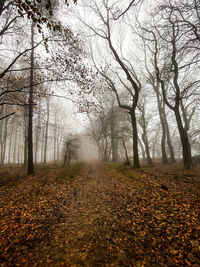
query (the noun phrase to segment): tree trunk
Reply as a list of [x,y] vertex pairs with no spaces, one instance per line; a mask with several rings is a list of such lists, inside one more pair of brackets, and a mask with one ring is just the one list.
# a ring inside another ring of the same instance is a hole
[[138,151],[138,137],[137,126],[135,110],[133,107],[131,111],[130,115],[131,113],[131,118],[133,133],[133,164],[134,168],[140,168],[139,156]]
[[56,155],[57,141],[57,126],[56,119],[57,119],[55,114],[54,121],[54,130],[53,134],[54,140],[54,148],[53,152],[54,156],[54,162],[56,162]]
[[11,151],[12,147],[13,135],[13,125],[12,123],[11,129],[9,141],[9,145],[8,158],[8,163],[11,163]]
[[118,160],[118,142],[116,138],[115,125],[115,119],[113,107],[112,108],[110,112],[110,121],[111,137],[111,141],[112,157],[112,162],[117,162]]
[[40,114],[40,104],[39,107],[38,113],[37,124],[36,130],[35,145],[35,164],[37,163],[38,149],[39,140],[40,132],[41,125]]
[[146,135],[146,131],[144,131],[144,133],[142,135],[142,139],[145,146],[146,153],[147,159],[147,161],[148,165],[152,165],[153,163],[150,155],[149,146],[148,140]]
[[44,152],[44,164],[46,164],[47,160],[47,151],[48,139],[48,135],[49,119],[49,98],[47,98],[47,118],[45,132],[45,137]]
[[141,104],[138,106],[138,110],[139,109],[141,114],[139,120],[138,120],[143,132],[142,135],[142,140],[144,144],[147,158],[147,161],[148,165],[152,165],[152,163],[153,163],[150,155],[149,144],[147,133],[147,128],[148,122],[146,121],[145,110],[145,105]]
[[34,24],[32,21],[31,30],[31,49],[32,47],[31,54],[31,60],[30,77],[30,81],[29,100],[29,112],[28,131],[28,168],[27,172],[29,176],[30,175],[34,173],[33,154],[33,75],[34,69],[33,71],[34,65]]
[[60,158],[60,149],[59,138],[57,135],[57,162],[59,162]]
[[[4,132],[3,141],[2,152],[2,156],[1,163],[4,164],[5,162],[6,149],[7,145],[7,132],[8,120],[8,116],[5,120],[4,118]],[[7,112],[7,107],[6,109],[6,114]]]
[[183,159],[184,167],[187,169],[191,169],[192,165],[192,162],[191,149],[187,132],[184,128],[183,125],[180,113],[178,108],[177,108],[174,110],[176,119],[179,132],[181,140],[182,148]]
[[28,164],[28,107],[29,106],[25,105],[24,110],[24,167],[27,168]]
[[105,142],[103,156],[103,161],[108,161],[109,160],[108,155],[109,151],[108,153],[108,144],[107,139],[108,138],[104,137]]
[[128,155],[128,151],[127,150],[125,141],[123,137],[119,138],[122,140],[123,147],[125,152],[126,161],[125,164],[127,165],[131,165]]
[[140,147],[141,148],[143,161],[146,161],[146,157],[145,152],[142,141],[139,139],[141,138],[138,139]]
[[164,164],[168,164],[168,161],[166,151],[165,145],[166,141],[166,134],[165,127],[166,126],[162,125],[162,129],[163,129],[162,133],[161,144],[162,160],[163,165]]
[[18,131],[15,131],[14,139],[13,154],[13,163],[16,163],[16,155],[17,147],[18,135]]
[[45,133],[45,129],[46,128],[42,127],[43,131],[42,132],[41,148],[41,162],[43,162],[44,158],[44,145]]
[[167,142],[169,149],[170,155],[170,159],[171,163],[175,163],[176,162],[174,154],[174,151],[171,141],[169,127],[166,116],[165,111],[164,109],[163,111],[163,116],[165,125],[167,138]]
[[2,139],[3,131],[3,121],[0,121],[0,165],[2,163],[1,160],[2,156],[1,158],[3,147],[3,143]]
[[157,150],[156,149],[156,145],[158,142],[159,134],[160,130],[160,126],[159,126],[155,134],[154,141],[153,139],[152,152],[152,158],[155,159],[156,157]]
[[[21,140],[19,140],[18,145],[18,154],[17,163],[19,164],[20,163],[20,159],[21,147]],[[21,139],[21,138],[20,137],[20,139]]]
[[56,136],[54,132],[54,151],[53,149],[54,162],[56,162]]
[[162,129],[161,147],[162,157],[162,163],[164,164],[168,164],[168,162],[166,150],[165,143],[166,145],[166,130],[164,117],[162,105],[159,92],[157,86],[153,86],[155,93],[156,93],[157,103],[159,114],[160,121]]

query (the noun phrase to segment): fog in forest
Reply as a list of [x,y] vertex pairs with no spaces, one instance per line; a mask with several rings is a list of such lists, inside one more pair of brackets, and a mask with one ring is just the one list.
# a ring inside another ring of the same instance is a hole
[[137,267],[160,266],[200,266],[200,82],[200,0],[0,0],[0,215],[0,266],[92,266],[133,266]]
[[79,1],[75,6],[72,0],[68,5],[61,1],[51,1],[51,5],[45,5],[45,0],[32,5],[20,0],[15,5],[6,0],[1,7],[0,54],[1,59],[0,74],[1,81],[0,104],[0,156],[1,164],[24,164],[29,174],[33,172],[34,164],[52,162],[68,163],[72,160],[99,159],[105,161],[120,161],[139,169],[143,165],[151,165],[158,162],[165,164],[179,162],[186,168],[190,168],[198,162],[200,145],[199,102],[199,46],[200,42],[199,31],[199,3],[194,0],[188,1],[161,0],[152,2],[143,0],[133,1],[105,1],[101,0]]

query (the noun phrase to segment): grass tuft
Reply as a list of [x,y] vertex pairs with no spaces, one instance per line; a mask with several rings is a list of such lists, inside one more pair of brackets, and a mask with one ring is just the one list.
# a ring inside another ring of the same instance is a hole
[[81,162],[75,162],[61,169],[60,173],[60,177],[64,178],[65,179],[73,179],[78,175],[79,175],[80,172],[83,166],[83,163]]
[[131,179],[137,182],[141,179],[142,175],[142,173],[140,172],[135,171],[132,166],[128,166],[123,164],[124,163],[113,163],[109,162],[111,163],[107,163],[110,167],[114,168],[117,172],[125,176],[126,177]]

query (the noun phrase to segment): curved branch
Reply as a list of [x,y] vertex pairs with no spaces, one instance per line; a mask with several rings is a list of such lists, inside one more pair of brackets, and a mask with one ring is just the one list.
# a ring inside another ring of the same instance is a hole
[[122,14],[119,14],[119,15],[115,17],[115,15],[117,12],[117,11],[113,14],[113,18],[114,20],[118,20],[120,17],[124,16],[124,15],[132,6],[136,5],[143,0],[139,0],[138,3],[134,4],[135,2],[135,0],[132,0],[128,6],[129,7],[125,8],[125,10],[120,13]]

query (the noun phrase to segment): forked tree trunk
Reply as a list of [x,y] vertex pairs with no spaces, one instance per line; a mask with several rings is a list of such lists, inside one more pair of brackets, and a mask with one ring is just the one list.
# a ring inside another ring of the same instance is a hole
[[120,137],[120,138],[122,141],[123,146],[125,153],[126,160],[125,164],[127,165],[131,165],[128,155],[128,151],[127,150],[125,141],[123,137]]
[[148,165],[152,165],[153,164],[150,154],[149,145],[147,137],[146,138],[145,134],[142,134],[142,139],[145,146],[146,153],[147,157],[147,161]]
[[154,85],[153,88],[156,94],[158,110],[159,114],[160,121],[162,129],[161,145],[162,159],[162,163],[164,164],[168,164],[168,162],[166,150],[166,132],[165,121],[163,112],[162,103],[161,101],[158,87]]
[[[131,117],[132,126],[133,132],[133,158],[134,162],[133,164],[134,168],[140,168],[139,156],[138,151],[138,139],[137,124],[135,111],[137,106],[140,88],[141,88],[141,84],[136,82],[137,79],[133,78],[132,73],[127,67],[126,64],[124,64],[123,60],[121,60],[119,55],[115,49],[112,44],[111,37],[110,27],[109,26],[107,27],[108,33],[108,38],[107,40],[110,48],[116,60],[122,69],[125,74],[127,79],[130,83],[134,92],[134,95],[132,95],[132,107],[128,106],[121,105],[119,98],[119,96],[113,82],[112,83],[112,87],[114,90],[116,94],[117,100],[120,107],[124,109],[129,110]],[[110,23],[106,24],[109,25],[109,24]]]

